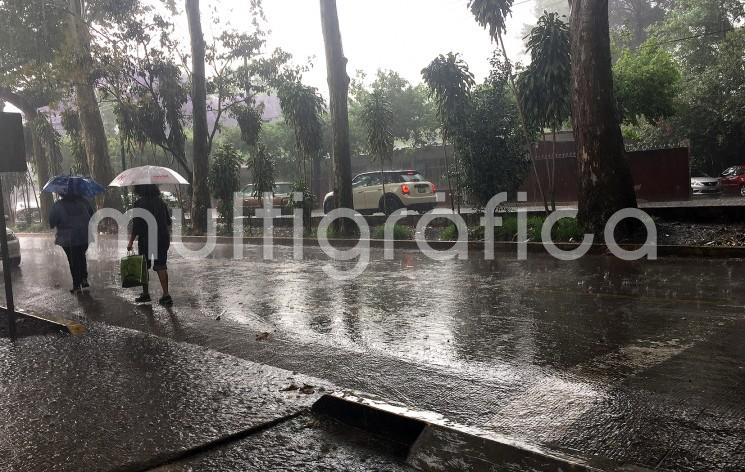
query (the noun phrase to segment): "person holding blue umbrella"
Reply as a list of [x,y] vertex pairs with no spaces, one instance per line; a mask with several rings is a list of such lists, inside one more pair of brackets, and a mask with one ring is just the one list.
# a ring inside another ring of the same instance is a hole
[[76,295],[89,288],[86,254],[90,241],[89,224],[94,211],[88,200],[98,194],[105,192],[105,188],[89,178],[69,175],[56,177],[50,180],[43,188],[43,192],[59,194],[60,198],[53,206],[49,215],[49,224],[52,229],[56,229],[55,245],[61,246],[67,257],[72,277],[73,285],[71,292]]

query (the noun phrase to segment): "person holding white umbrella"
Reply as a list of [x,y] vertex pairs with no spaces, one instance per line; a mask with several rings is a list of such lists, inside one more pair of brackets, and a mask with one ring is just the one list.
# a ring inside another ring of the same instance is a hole
[[[152,268],[157,273],[162,289],[162,295],[158,302],[162,305],[167,306],[173,305],[173,299],[169,292],[169,281],[167,263],[167,256],[171,240],[171,233],[172,219],[170,208],[163,200],[157,184],[188,184],[187,180],[171,169],[153,166],[145,166],[136,168],[128,169],[115,178],[111,185],[119,187],[133,186],[138,199],[134,204],[134,208],[144,209],[154,216],[157,226],[157,251],[153,251],[148,245],[148,230],[147,223],[141,218],[134,218],[127,250],[132,252],[135,240],[138,242],[138,253],[146,258],[148,268]],[[151,303],[148,284],[144,284],[142,294],[134,300],[138,303]]]

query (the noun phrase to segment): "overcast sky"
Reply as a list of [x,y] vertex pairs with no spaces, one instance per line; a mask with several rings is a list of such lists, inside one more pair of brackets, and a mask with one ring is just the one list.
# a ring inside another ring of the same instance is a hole
[[[348,73],[353,77],[356,70],[364,70],[370,77],[379,69],[393,69],[413,83],[421,82],[421,69],[439,54],[451,51],[461,53],[478,79],[485,77],[489,69],[488,59],[492,54],[494,47],[487,31],[478,26],[467,7],[468,0],[337,0],[345,53],[349,60]],[[264,0],[264,8],[270,30],[269,47],[281,47],[294,55],[296,62],[304,62],[309,57],[315,57],[313,70],[307,73],[304,82],[319,88],[325,96],[327,89],[319,4],[318,0]],[[508,27],[508,49],[512,58],[518,58],[523,52],[522,32],[524,24],[534,22],[532,0],[517,0]],[[203,12],[210,5],[215,5],[238,28],[249,23],[248,0],[202,0]]]

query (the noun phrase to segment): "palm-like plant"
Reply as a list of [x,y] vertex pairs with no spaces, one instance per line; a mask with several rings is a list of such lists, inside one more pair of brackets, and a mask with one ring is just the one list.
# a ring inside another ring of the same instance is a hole
[[362,120],[367,130],[367,146],[373,160],[379,163],[381,170],[381,180],[383,187],[383,212],[388,213],[384,173],[385,161],[392,158],[394,147],[394,138],[393,134],[394,116],[391,102],[382,90],[375,90],[367,95],[362,104],[361,115]]
[[511,15],[511,11],[514,0],[470,0],[468,6],[479,24],[483,27],[489,27],[491,37],[501,41],[501,36],[506,30],[506,23],[507,17]]
[[[438,117],[440,121],[445,155],[447,185],[452,189],[450,178],[450,167],[447,155],[447,143],[451,136],[457,135],[459,128],[466,125],[467,117],[470,104],[470,92],[475,83],[474,75],[469,71],[467,64],[457,55],[451,52],[446,55],[440,55],[422,71],[423,78],[430,90],[430,96],[435,100]],[[451,209],[455,211],[454,199],[451,199]],[[456,193],[460,196],[460,183],[458,183]]]
[[[323,150],[323,122],[322,115],[325,111],[325,105],[323,99],[316,88],[304,85],[298,81],[293,81],[282,84],[279,88],[277,94],[280,100],[285,122],[293,128],[295,136],[295,143],[298,154],[298,173],[300,177],[295,185],[296,190],[308,194],[309,182],[313,181],[313,175],[308,175],[308,162],[312,163],[320,158]],[[306,228],[310,227],[313,198],[305,197],[303,201],[305,208],[303,221]],[[310,165],[311,173],[314,166]]]
[[571,51],[569,27],[557,13],[544,12],[529,35],[527,45],[532,60],[531,65],[519,76],[518,87],[521,101],[531,123],[541,128],[551,128],[553,147],[551,169],[548,169],[548,161],[546,161],[549,189],[551,194],[552,210],[555,211],[555,181],[556,133],[570,116],[571,102]]
[[299,155],[298,168],[302,183],[307,185],[307,162],[319,158],[323,148],[323,124],[322,115],[325,110],[323,99],[316,88],[304,85],[299,82],[293,81],[280,86],[277,94],[281,103],[282,111],[285,122],[293,128],[296,140],[296,147]]
[[210,166],[208,176],[208,185],[213,197],[219,200],[218,210],[225,226],[228,232],[232,232],[233,224],[233,196],[240,188],[240,169],[244,160],[243,157],[233,145],[229,144],[225,144],[218,147],[214,155],[213,160]]
[[[511,65],[506,49],[503,36],[506,31],[506,23],[507,19],[511,14],[514,0],[469,0],[468,6],[478,23],[483,27],[488,28],[492,39],[499,43],[506,64],[510,67]],[[530,159],[537,182],[539,190],[543,199],[546,212],[548,212],[548,204],[539,179],[533,155],[533,143],[528,128],[523,104],[521,102],[519,94],[514,80],[513,73],[509,75],[511,88],[518,100],[518,112],[525,139],[529,149]]]

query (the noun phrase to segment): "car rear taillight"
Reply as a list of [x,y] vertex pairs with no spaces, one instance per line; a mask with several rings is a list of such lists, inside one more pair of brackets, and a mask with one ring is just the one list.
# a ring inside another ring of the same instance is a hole
[[407,195],[410,194],[410,188],[408,184],[403,184],[401,187],[401,189],[402,193]]
[[431,185],[432,193],[437,193],[436,185],[433,182]]

